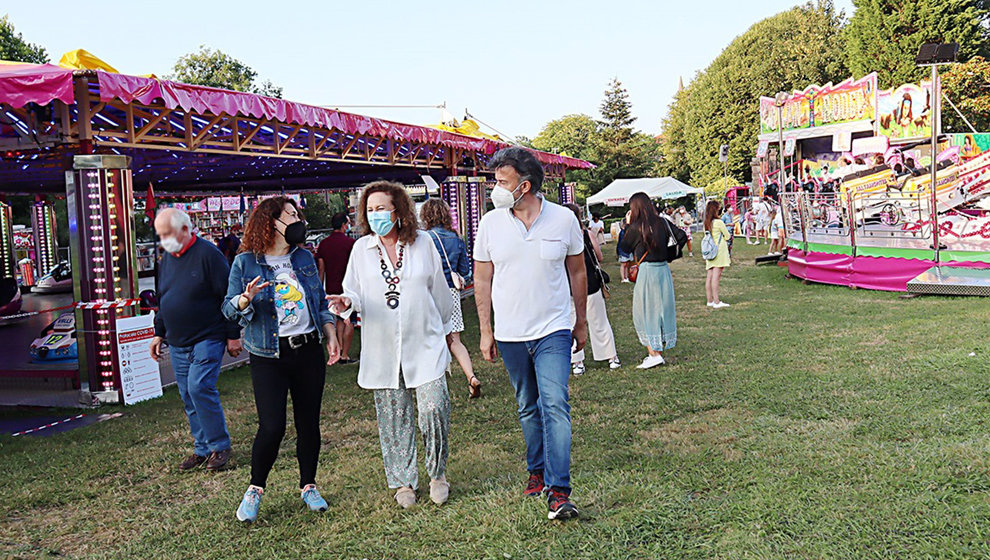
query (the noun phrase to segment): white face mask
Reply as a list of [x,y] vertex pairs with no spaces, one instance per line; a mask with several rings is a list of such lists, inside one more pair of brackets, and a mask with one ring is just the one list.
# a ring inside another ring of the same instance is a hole
[[492,203],[496,209],[509,208],[513,207],[517,201],[514,196],[515,192],[521,187],[521,183],[512,191],[500,186],[495,186],[492,191],[491,196]]
[[174,237],[164,237],[160,239],[160,244],[162,248],[166,251],[170,253],[178,253],[182,248],[182,244]]

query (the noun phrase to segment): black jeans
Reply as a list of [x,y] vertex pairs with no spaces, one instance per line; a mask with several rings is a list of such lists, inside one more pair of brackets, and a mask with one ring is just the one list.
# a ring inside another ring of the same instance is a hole
[[287,395],[291,394],[293,405],[294,422],[297,434],[296,449],[300,472],[300,488],[314,483],[321,443],[319,419],[326,372],[325,359],[321,344],[318,340],[314,340],[295,350],[282,338],[279,348],[279,358],[267,358],[252,354],[250,359],[251,373],[259,424],[252,450],[251,484],[264,488],[269,474],[275,462],[286,428],[286,415]]

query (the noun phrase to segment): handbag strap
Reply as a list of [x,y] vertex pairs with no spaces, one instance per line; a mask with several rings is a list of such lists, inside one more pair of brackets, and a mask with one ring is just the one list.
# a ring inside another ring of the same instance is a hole
[[440,239],[439,235],[435,232],[431,230],[430,232],[437,240],[440,246],[449,270],[453,275],[455,272],[452,267],[450,262],[446,251],[441,239]]
[[588,252],[594,264],[603,285],[605,284],[604,279],[603,272],[601,266],[593,249],[587,245],[585,247],[585,251]]

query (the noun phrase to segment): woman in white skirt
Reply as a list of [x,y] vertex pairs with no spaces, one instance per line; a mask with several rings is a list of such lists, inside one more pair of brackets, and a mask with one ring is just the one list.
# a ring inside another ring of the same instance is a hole
[[448,348],[461,367],[468,381],[470,398],[478,398],[481,394],[481,383],[474,372],[469,352],[460,339],[460,333],[464,331],[464,325],[461,304],[461,291],[470,283],[471,269],[471,261],[467,254],[466,244],[452,229],[452,222],[449,205],[440,198],[430,198],[423,205],[420,211],[421,224],[432,239],[440,256],[447,282],[453,296],[454,308],[451,325],[451,332],[447,334]]
[[[594,360],[599,361],[608,360],[610,369],[617,369],[621,367],[616,348],[614,336],[608,317],[604,295],[605,286],[600,268],[603,257],[600,247],[595,238],[591,236],[588,228],[583,230],[585,248],[584,257],[587,271],[588,293],[586,309],[589,337]],[[572,371],[574,375],[582,375],[586,370],[584,363],[584,349],[571,354]],[[564,205],[575,213],[579,223],[582,223],[581,209],[578,205],[572,203]],[[572,305],[572,320],[576,320],[576,315]]]

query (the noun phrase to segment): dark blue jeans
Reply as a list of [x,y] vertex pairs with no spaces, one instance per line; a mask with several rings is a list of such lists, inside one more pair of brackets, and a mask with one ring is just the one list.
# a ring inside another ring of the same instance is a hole
[[211,452],[218,452],[230,449],[231,445],[217,386],[223,354],[226,349],[226,340],[204,340],[187,347],[170,346],[171,361],[194,441],[194,450],[197,455],[206,456]]
[[527,449],[527,465],[530,472],[543,472],[546,485],[560,491],[570,492],[571,423],[568,396],[572,334],[570,330],[560,330],[537,340],[522,342],[498,342],[498,348],[515,391],[519,417]]

